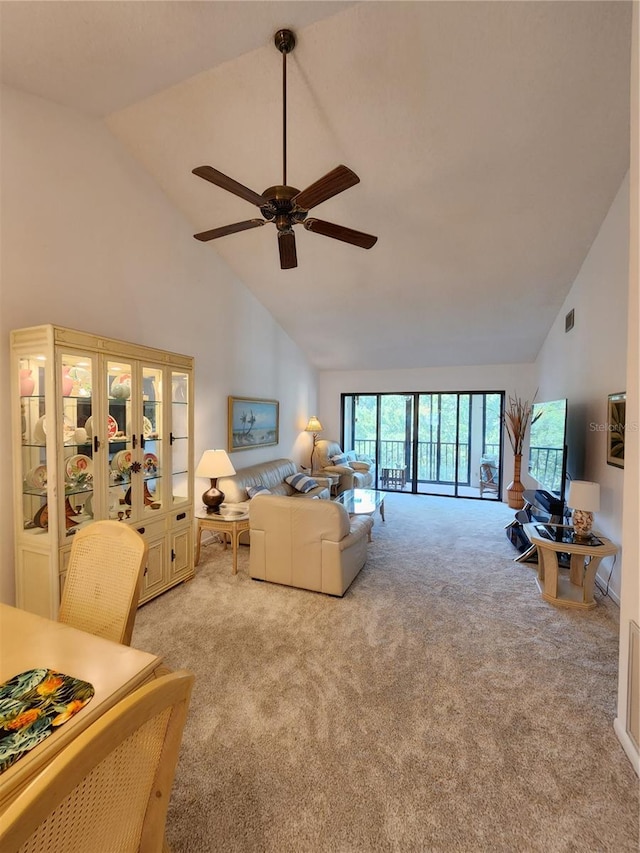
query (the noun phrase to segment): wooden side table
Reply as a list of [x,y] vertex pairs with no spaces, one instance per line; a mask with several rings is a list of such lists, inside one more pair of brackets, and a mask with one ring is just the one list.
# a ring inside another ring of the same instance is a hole
[[322,478],[330,481],[330,493],[332,498],[337,495],[337,491],[340,481],[340,476],[341,475],[322,471],[314,471],[309,475],[314,478]]
[[[578,542],[559,541],[548,538],[539,532],[535,523],[524,524],[524,530],[538,550],[538,576],[536,583],[544,599],[556,605],[582,609],[592,609],[597,605],[594,596],[595,576],[601,560],[605,557],[614,555],[618,549],[611,541],[602,536],[597,535],[602,545],[585,544]],[[558,563],[560,554],[568,554],[570,558],[569,576],[561,575]],[[560,534],[572,532],[573,528],[559,525],[546,525]]]
[[233,558],[233,574],[237,574],[237,560],[238,542],[241,534],[250,528],[248,510],[238,510],[227,508],[222,505],[219,513],[207,513],[203,510],[197,511],[195,515],[197,520],[196,551],[194,565],[198,565],[200,557],[201,539],[203,530],[210,530],[222,534],[224,547],[226,550],[228,534],[231,542]]

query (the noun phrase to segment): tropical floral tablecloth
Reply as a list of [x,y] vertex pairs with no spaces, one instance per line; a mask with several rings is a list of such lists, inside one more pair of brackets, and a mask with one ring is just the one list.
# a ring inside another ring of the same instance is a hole
[[49,669],[33,669],[21,673],[0,685],[0,774],[6,770],[22,756],[68,720],[91,700],[94,694],[94,687],[89,683]]

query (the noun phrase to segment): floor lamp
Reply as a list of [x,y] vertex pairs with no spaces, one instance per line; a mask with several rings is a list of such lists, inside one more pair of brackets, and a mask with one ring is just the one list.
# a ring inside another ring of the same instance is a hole
[[313,434],[313,444],[311,454],[311,472],[314,468],[314,454],[317,441],[318,433],[323,431],[324,429],[321,423],[316,416],[312,416],[304,430]]

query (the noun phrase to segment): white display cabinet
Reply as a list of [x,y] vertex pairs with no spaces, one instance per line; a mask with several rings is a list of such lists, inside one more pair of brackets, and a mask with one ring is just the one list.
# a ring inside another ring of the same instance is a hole
[[74,533],[97,519],[114,519],[135,527],[149,542],[149,557],[141,599],[142,603],[193,575],[193,358],[51,325],[11,332],[17,606],[55,619]]

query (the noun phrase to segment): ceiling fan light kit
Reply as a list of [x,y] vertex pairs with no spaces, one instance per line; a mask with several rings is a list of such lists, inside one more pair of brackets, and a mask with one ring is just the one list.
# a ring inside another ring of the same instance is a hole
[[363,232],[314,218],[307,218],[309,210],[358,183],[360,179],[352,170],[341,164],[302,191],[287,184],[287,111],[286,64],[287,54],[294,49],[296,42],[294,33],[286,28],[276,31],[274,42],[283,59],[283,184],[269,187],[260,195],[208,165],[193,168],[193,174],[257,206],[264,219],[251,219],[204,231],[194,235],[197,240],[204,242],[271,223],[276,225],[281,269],[291,269],[297,267],[297,257],[295,235],[293,229],[295,225],[302,224],[306,230],[369,250],[377,241],[377,237]]

